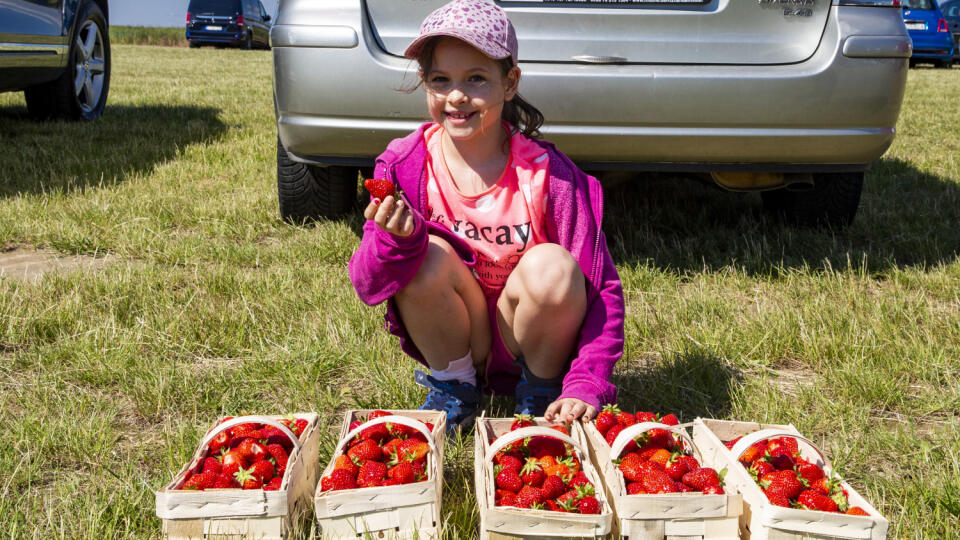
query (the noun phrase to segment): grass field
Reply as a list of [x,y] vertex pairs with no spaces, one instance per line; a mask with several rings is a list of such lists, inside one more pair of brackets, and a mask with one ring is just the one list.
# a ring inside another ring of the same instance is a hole
[[[345,266],[357,243],[361,217],[300,227],[279,221],[276,196],[274,123],[269,52],[115,45],[110,101],[105,116],[94,124],[29,122],[21,94],[0,94],[0,245],[4,250],[36,248],[114,259],[97,272],[49,274],[38,282],[0,281],[0,535],[12,538],[155,538],[160,534],[152,494],[180,468],[213,418],[224,413],[318,411],[324,428],[320,459],[329,458],[343,410],[356,407],[416,408],[423,396],[395,342],[382,329],[382,308],[366,308],[355,297]],[[891,520],[891,538],[950,538],[960,530],[960,139],[960,70],[912,69],[896,142],[868,174],[858,221],[842,233],[790,229],[764,219],[757,196],[738,195],[670,176],[642,176],[609,191],[605,229],[623,281],[627,306],[625,354],[615,374],[625,408],[675,412],[685,421],[701,416],[793,424],[825,449],[849,481]],[[472,487],[472,440],[468,437],[447,447],[444,511],[449,539],[471,537],[478,526]]]
[[144,45],[165,46],[184,47],[188,46],[184,27],[151,27],[111,25],[109,29],[111,45]]

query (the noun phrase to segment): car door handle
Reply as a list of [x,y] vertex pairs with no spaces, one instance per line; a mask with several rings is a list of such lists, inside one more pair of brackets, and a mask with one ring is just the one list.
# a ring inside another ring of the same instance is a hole
[[618,56],[612,56],[604,55],[600,56],[592,55],[579,55],[572,57],[572,60],[579,62],[601,64],[606,64],[623,63],[627,62],[627,58]]

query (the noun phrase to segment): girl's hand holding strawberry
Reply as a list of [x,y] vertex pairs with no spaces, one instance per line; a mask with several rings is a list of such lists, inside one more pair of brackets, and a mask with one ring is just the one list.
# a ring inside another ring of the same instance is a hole
[[373,221],[383,230],[399,237],[405,237],[411,235],[414,230],[414,216],[402,199],[396,198],[392,195],[388,195],[382,201],[376,198],[372,199],[364,211],[365,218]]

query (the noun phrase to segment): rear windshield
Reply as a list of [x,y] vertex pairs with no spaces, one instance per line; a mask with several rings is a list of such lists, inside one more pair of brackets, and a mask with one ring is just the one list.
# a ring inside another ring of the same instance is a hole
[[941,5],[941,10],[946,17],[960,17],[960,1],[955,1],[953,2],[948,2]]
[[190,0],[188,11],[195,12],[233,14],[239,12],[239,0]]
[[932,10],[936,9],[934,2],[934,0],[904,0],[902,3],[904,9],[913,10]]

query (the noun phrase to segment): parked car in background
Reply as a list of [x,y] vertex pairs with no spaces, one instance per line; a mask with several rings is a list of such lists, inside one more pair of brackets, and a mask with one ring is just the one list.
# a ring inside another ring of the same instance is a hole
[[239,46],[247,49],[258,48],[269,48],[270,17],[259,0],[190,0],[186,17],[186,37],[191,47],[198,47],[202,45],[226,45]]
[[[543,135],[586,170],[712,172],[720,185],[736,190],[763,190],[765,208],[799,222],[843,225],[851,222],[858,207],[865,170],[891,146],[904,92],[911,44],[895,0],[758,1],[690,0],[555,0],[548,2],[498,0],[517,28],[522,95],[544,113]],[[282,0],[272,32],[276,118],[278,128],[277,169],[280,214],[288,221],[340,215],[350,210],[357,196],[359,170],[366,173],[390,140],[407,134],[428,118],[423,93],[397,91],[416,82],[416,64],[402,55],[407,45],[417,36],[421,20],[447,0]]]
[[903,13],[904,23],[913,42],[913,53],[910,60],[911,67],[922,62],[929,62],[943,68],[948,68],[952,65],[955,46],[954,39],[949,30],[947,22],[936,1],[937,0],[903,0]]
[[0,0],[0,91],[24,91],[28,111],[31,116],[38,118],[61,118],[79,120],[92,120],[102,116],[108,95],[111,64],[107,0]]
[[960,61],[960,0],[951,0],[941,4],[940,6],[943,16],[946,20],[954,41],[954,52],[953,59],[955,63]]

